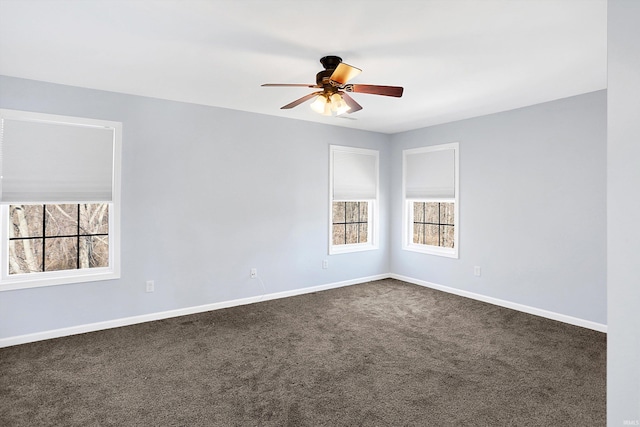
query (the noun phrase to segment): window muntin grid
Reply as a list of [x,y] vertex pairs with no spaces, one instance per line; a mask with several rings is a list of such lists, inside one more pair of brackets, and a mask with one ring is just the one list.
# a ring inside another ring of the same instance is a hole
[[412,203],[413,213],[413,225],[412,240],[413,244],[433,246],[448,248],[454,248],[455,224],[455,204],[452,202],[433,202],[415,201]]
[[57,271],[104,267],[109,267],[109,204],[69,204],[9,205],[9,275],[50,271]]
[[338,202],[333,202],[332,209],[332,239],[333,245],[341,245],[367,243],[369,238],[369,202],[365,201],[353,201],[345,202],[342,201]]

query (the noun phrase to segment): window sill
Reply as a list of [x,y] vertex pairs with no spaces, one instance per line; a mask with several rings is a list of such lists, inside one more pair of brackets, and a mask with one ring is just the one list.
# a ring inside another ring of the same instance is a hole
[[347,245],[331,246],[329,249],[329,254],[332,255],[347,253],[366,251],[379,249],[377,245],[366,243],[368,244],[353,244]]
[[411,244],[409,245],[403,245],[402,249],[409,251],[445,257],[458,259],[459,257],[457,249],[443,248],[442,247],[423,245]]
[[58,285],[98,281],[107,280],[111,280],[120,278],[120,273],[110,268],[95,268],[90,271],[80,270],[73,270],[38,273],[31,273],[6,276],[0,279],[0,292],[3,291],[23,289]]

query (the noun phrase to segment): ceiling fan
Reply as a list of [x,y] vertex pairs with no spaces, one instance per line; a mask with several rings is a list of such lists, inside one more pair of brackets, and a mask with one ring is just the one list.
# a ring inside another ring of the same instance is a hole
[[354,100],[347,92],[372,94],[396,97],[402,97],[404,87],[361,84],[346,84],[349,80],[358,75],[362,70],[342,62],[341,58],[337,56],[325,56],[319,60],[325,69],[316,74],[316,84],[263,84],[262,87],[305,87],[323,89],[302,97],[280,108],[283,109],[291,109],[315,97],[314,101],[311,105],[312,109],[320,114],[337,116],[346,113],[352,113],[364,108]]

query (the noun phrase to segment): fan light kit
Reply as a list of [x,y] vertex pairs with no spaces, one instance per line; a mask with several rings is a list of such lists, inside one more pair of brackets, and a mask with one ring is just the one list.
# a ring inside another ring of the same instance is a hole
[[344,114],[351,109],[346,103],[343,97],[339,93],[335,93],[330,96],[323,94],[318,95],[315,101],[310,104],[311,109],[326,116],[334,115],[333,116]]
[[346,84],[349,80],[361,73],[362,70],[342,62],[342,58],[335,56],[325,56],[319,60],[325,69],[316,74],[316,85],[302,84],[263,84],[262,87],[300,87],[319,88],[323,90],[306,95],[280,108],[283,109],[290,109],[311,99],[316,98],[310,105],[312,110],[326,116],[336,116],[361,110],[362,108],[347,92],[363,93],[396,97],[401,97],[403,93],[403,87],[357,84]]

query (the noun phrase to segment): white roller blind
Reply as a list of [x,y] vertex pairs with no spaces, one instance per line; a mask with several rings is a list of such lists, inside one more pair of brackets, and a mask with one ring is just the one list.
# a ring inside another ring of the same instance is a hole
[[63,123],[40,120],[19,119],[2,117],[0,137],[0,203],[5,204],[16,202],[112,201],[114,164],[114,128],[71,123]]
[[332,147],[333,175],[333,200],[337,201],[358,200],[371,200],[376,198],[377,194],[378,168],[378,158],[377,153],[370,150],[346,149],[341,149],[338,147]]
[[405,197],[414,199],[433,198],[455,198],[455,149],[442,149],[444,150],[426,151],[411,153],[405,153]]

